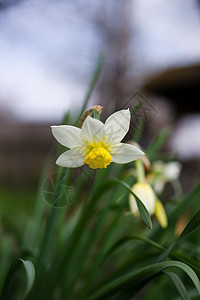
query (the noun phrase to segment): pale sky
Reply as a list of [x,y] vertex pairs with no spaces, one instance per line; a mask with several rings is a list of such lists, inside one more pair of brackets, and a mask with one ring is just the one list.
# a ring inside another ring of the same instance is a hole
[[[84,1],[44,0],[23,1],[18,5],[9,7],[5,10],[0,11],[0,106],[7,106],[14,111],[18,118],[25,121],[49,121],[60,120],[68,108],[80,102],[84,97],[93,67],[98,56],[103,49],[102,38],[97,31],[91,20],[84,17],[78,4]],[[197,10],[196,0],[134,0],[130,2],[134,39],[131,46],[134,53],[133,65],[139,77],[145,74],[149,75],[155,71],[160,71],[169,66],[193,64],[200,61],[200,10]],[[86,5],[91,5],[89,0]]]
[[193,64],[200,61],[200,8],[198,5],[196,0],[169,0],[165,1],[159,0],[151,0],[147,1],[143,0],[134,0],[135,8],[133,6],[133,23],[136,34],[134,41],[136,56],[136,60],[140,61],[142,60],[145,72],[152,71],[156,69],[161,70],[166,67]]

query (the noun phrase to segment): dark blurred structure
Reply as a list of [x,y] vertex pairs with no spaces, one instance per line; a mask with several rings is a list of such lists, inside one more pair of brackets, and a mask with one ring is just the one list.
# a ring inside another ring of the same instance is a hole
[[194,112],[200,111],[200,104],[199,100],[200,96],[200,65],[191,66],[175,68],[170,69],[154,77],[144,84],[143,88],[144,92],[150,93],[161,97],[165,97],[170,99],[174,105],[177,114],[185,113]]
[[[200,174],[200,154],[199,150],[200,140],[200,104],[199,100],[200,96],[200,64],[175,68],[171,68],[161,73],[154,76],[145,83],[142,88],[142,91],[150,96],[155,104],[156,103],[155,99],[159,99],[160,107],[157,105],[159,112],[157,120],[150,126],[150,130],[154,129],[154,132],[158,131],[160,127],[159,124],[159,119],[161,124],[170,125],[172,132],[168,140],[167,151],[175,154],[175,159],[180,160],[183,166],[183,171],[181,175],[181,180],[183,191],[188,192],[195,183]],[[168,115],[168,119],[164,119],[167,117]]]
[[0,185],[10,187],[29,188],[36,187],[42,171],[44,167],[44,164],[52,144],[52,138],[50,129],[50,125],[38,124],[25,124],[27,125],[16,123],[5,123],[0,125]]

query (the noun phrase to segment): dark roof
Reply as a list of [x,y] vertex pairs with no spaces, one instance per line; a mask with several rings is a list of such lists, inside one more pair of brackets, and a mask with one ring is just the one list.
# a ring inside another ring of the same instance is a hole
[[200,98],[200,65],[194,65],[194,66],[175,68],[170,69],[162,73],[155,76],[143,85],[143,90],[150,93],[166,97],[173,101],[177,108],[178,112],[193,111],[200,111],[200,101],[198,101]]

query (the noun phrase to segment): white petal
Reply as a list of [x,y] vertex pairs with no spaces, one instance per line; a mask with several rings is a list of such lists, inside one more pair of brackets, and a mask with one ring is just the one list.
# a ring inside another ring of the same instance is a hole
[[82,166],[84,164],[83,160],[86,155],[86,150],[81,147],[76,147],[74,148],[69,150],[65,152],[59,156],[56,162],[56,164],[63,167],[67,167],[74,168]]
[[114,113],[109,117],[108,118],[105,123],[104,129],[106,137],[106,143],[110,144],[110,145],[119,143],[124,137],[128,131],[129,130],[130,122],[130,118],[131,118],[129,109],[125,109],[127,110],[121,110]]
[[93,118],[89,116],[87,116],[82,126],[81,132],[81,136],[82,142],[88,143],[92,143],[97,142],[95,143],[102,142],[104,138],[104,124],[99,120]]
[[[155,195],[153,190],[149,184],[147,183],[137,183],[133,186],[132,190],[139,198],[143,203],[147,209],[150,215],[151,215],[154,213],[155,209]],[[138,210],[136,201],[134,196],[132,195],[130,195],[129,202],[131,210],[133,213],[137,213]]]
[[73,126],[67,125],[62,125],[58,126],[51,126],[53,136],[54,136],[59,143],[66,147],[71,148],[82,145],[81,144],[81,140],[80,136],[81,132],[81,129]]
[[175,162],[170,162],[166,163],[165,167],[164,168],[164,173],[165,177],[169,180],[173,180],[171,181],[178,179],[179,175],[180,177],[181,168],[181,164],[178,162],[173,161]]
[[112,158],[113,162],[120,163],[118,164],[128,163],[135,160],[140,159],[144,154],[141,150],[136,147],[132,145],[123,143],[120,143],[116,145],[111,147],[110,150],[110,154]]

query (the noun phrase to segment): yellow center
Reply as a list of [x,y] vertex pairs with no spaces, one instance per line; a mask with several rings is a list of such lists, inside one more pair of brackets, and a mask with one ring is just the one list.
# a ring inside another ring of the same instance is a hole
[[98,143],[99,144],[93,145],[91,146],[93,147],[89,147],[90,152],[87,155],[83,161],[84,162],[89,165],[90,168],[95,169],[102,168],[106,168],[112,161],[111,155],[109,153],[102,145]]

